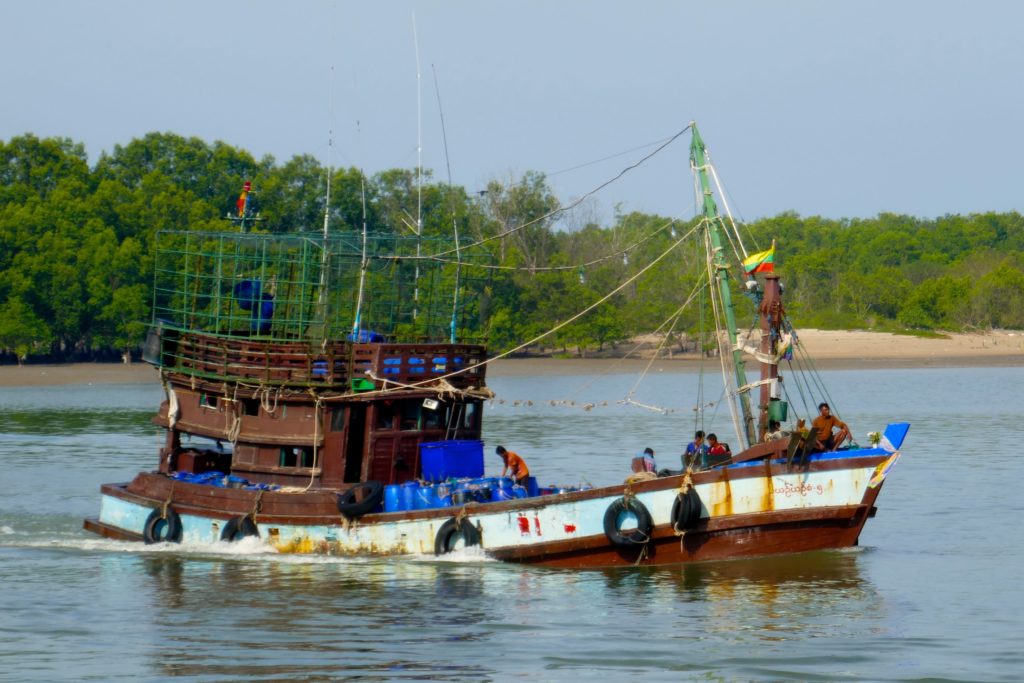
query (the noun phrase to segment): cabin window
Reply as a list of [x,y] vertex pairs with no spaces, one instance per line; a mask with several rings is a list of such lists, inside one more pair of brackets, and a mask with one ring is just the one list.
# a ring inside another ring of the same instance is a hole
[[346,409],[342,407],[333,408],[330,426],[331,431],[339,432],[344,430],[345,426],[345,413]]
[[244,415],[251,416],[258,416],[260,409],[260,403],[259,399],[251,398],[253,399],[242,399],[242,403]]
[[446,405],[442,404],[434,409],[425,408],[422,410],[423,424],[423,429],[439,429],[445,426],[447,422],[447,414],[448,410]]
[[201,407],[212,408],[216,408],[218,403],[217,396],[213,395],[209,395],[205,393],[200,393],[199,404]]
[[406,401],[402,403],[400,417],[400,429],[403,431],[415,431],[419,429],[421,406],[420,401]]
[[314,449],[311,447],[283,447],[280,449],[279,462],[279,466],[293,468],[297,467],[310,468],[314,466]]
[[394,428],[395,408],[390,402],[377,404],[375,407],[376,417],[375,425],[377,430],[390,430]]
[[479,403],[467,403],[463,412],[462,429],[474,430],[478,422],[479,410]]

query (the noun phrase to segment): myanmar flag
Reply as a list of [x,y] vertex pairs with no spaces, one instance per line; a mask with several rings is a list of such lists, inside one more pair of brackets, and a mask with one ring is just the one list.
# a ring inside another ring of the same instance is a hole
[[752,255],[743,261],[743,267],[744,271],[750,274],[762,272],[773,272],[775,245],[773,241],[772,248]]

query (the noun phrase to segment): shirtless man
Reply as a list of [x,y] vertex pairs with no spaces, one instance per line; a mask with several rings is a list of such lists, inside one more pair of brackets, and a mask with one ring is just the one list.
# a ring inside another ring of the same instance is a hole
[[[831,414],[829,404],[822,401],[819,405],[819,416],[813,420],[812,426],[815,431],[819,447],[823,450],[835,451],[850,438],[850,430],[846,424]],[[835,428],[839,429],[838,433],[832,434]]]

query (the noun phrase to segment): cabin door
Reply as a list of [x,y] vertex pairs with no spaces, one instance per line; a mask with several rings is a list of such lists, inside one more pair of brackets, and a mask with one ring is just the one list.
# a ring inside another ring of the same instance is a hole
[[344,482],[360,482],[364,457],[366,428],[366,420],[367,404],[351,404],[346,408],[349,412],[346,437],[345,454],[345,465]]

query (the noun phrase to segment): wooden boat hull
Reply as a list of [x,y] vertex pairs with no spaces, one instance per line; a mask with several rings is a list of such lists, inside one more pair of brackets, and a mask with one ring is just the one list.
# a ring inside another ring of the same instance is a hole
[[[744,463],[692,474],[692,483],[701,500],[701,521],[678,533],[671,521],[673,506],[685,480],[679,475],[630,484],[533,498],[394,513],[372,513],[350,523],[337,512],[335,491],[292,493],[220,488],[176,481],[158,473],[143,473],[130,483],[104,485],[100,518],[85,521],[85,528],[108,538],[141,541],[147,518],[165,505],[181,518],[181,541],[199,544],[217,542],[230,519],[252,517],[264,541],[281,552],[361,556],[434,555],[437,538],[446,522],[465,519],[478,531],[480,548],[495,559],[546,566],[573,568],[676,564],[855,546],[866,520],[873,515],[885,468],[896,455],[878,448],[815,456],[803,467],[783,461]],[[653,525],[647,542],[616,545],[605,530],[607,509],[625,496],[633,497],[649,512]]]

